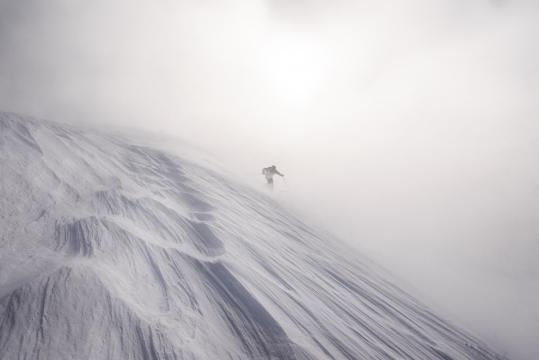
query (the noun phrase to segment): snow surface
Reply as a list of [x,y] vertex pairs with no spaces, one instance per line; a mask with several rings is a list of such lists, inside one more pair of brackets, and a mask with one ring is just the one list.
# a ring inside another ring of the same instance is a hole
[[396,286],[370,261],[338,244],[335,239],[308,226],[269,197],[194,162],[119,137],[0,112],[0,360],[123,359],[437,359],[497,359],[501,358],[468,334],[433,314],[422,304]]

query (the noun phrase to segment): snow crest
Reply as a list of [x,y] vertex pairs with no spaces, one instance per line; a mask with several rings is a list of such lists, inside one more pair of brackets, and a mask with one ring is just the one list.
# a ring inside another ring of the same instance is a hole
[[310,228],[271,199],[197,163],[114,136],[0,112],[0,358],[10,360],[36,359],[154,360],[205,359],[495,359],[501,358],[474,338],[445,321],[386,279],[370,261],[337,245],[336,240]]

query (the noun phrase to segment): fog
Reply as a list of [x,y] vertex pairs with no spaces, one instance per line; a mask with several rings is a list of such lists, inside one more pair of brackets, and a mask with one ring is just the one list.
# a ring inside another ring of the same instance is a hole
[[271,195],[375,258],[402,278],[429,304],[514,359],[532,359],[539,353],[539,263],[536,259],[539,249],[539,5],[538,1],[434,0],[351,1],[345,0],[153,0],[49,0],[0,0],[0,109],[45,118],[108,127],[138,128],[158,136],[179,137],[210,151],[230,173],[265,191],[259,169],[274,163],[286,176]]

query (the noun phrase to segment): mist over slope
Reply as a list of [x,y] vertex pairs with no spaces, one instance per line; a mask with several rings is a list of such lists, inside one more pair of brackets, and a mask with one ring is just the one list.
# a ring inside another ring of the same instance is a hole
[[23,117],[0,112],[0,359],[353,359],[497,359],[501,358],[467,333],[442,320],[384,276],[373,263],[341,246],[337,240],[308,226],[271,199],[189,159],[180,158],[116,136]]

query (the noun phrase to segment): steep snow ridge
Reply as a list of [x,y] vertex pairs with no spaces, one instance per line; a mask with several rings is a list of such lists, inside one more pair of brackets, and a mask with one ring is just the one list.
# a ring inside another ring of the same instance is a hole
[[374,264],[338,245],[335,239],[311,229],[272,200],[196,163],[111,135],[2,113],[0,117],[0,156],[1,176],[0,209],[0,359],[10,359],[307,359],[496,359],[500,358],[474,338],[431,313],[428,309],[384,278]]

